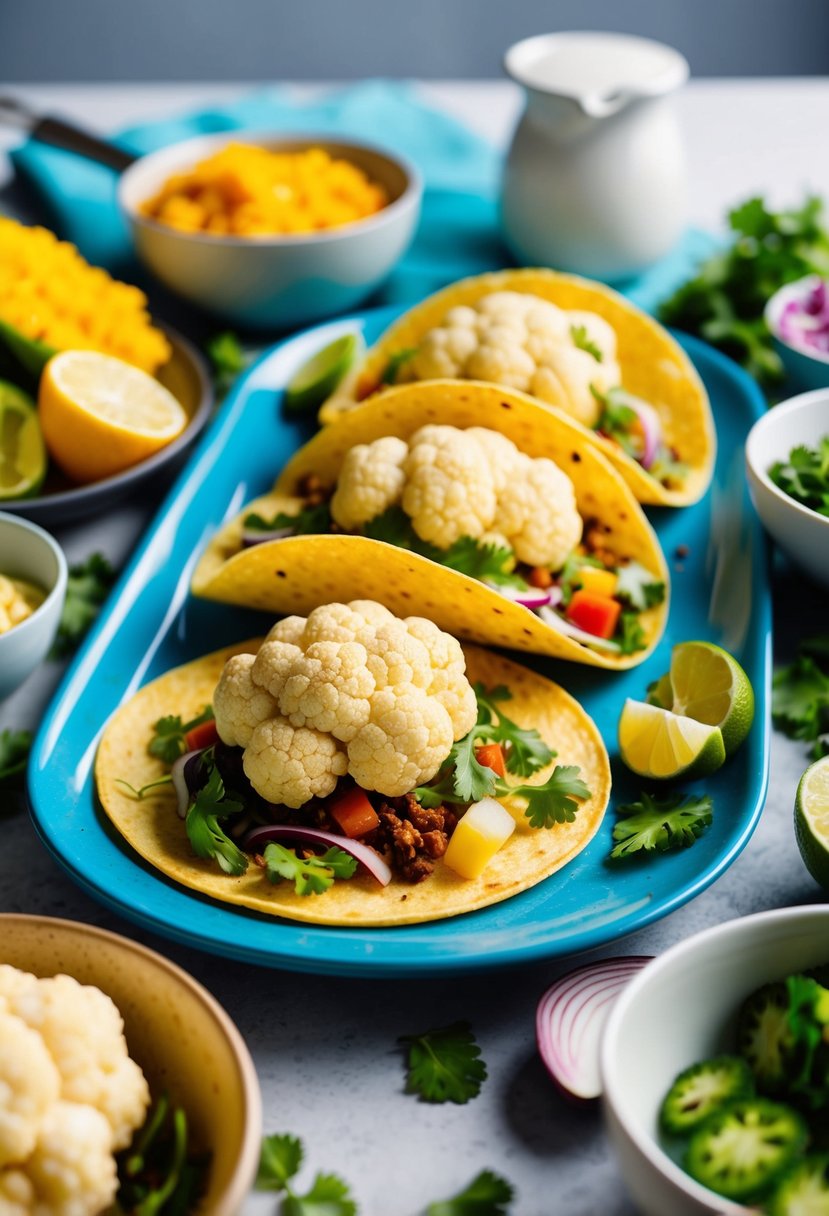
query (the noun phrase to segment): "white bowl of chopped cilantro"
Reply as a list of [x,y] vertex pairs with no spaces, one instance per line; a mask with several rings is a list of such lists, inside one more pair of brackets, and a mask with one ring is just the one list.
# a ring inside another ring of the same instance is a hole
[[[797,1188],[829,1185],[826,1179],[803,1179],[803,1161],[811,1168],[823,1150],[798,1138],[787,1160],[769,1171],[765,1142],[756,1153],[757,1138],[716,1125],[710,1120],[738,1121],[745,1113],[738,1104],[751,1102],[764,1118],[770,1101],[796,1112],[779,1118],[799,1126],[800,1096],[791,1097],[803,1078],[799,1050],[772,1059],[777,1030],[787,1034],[796,999],[789,995],[788,980],[829,964],[829,906],[805,906],[770,911],[721,924],[683,941],[649,964],[624,989],[607,1022],[602,1041],[601,1064],[604,1109],[610,1137],[626,1184],[643,1216],[748,1216],[748,1211],[790,1216],[797,1212],[826,1211],[826,1207],[797,1207]],[[702,1137],[717,1142],[715,1155],[703,1154],[705,1169],[699,1169],[699,1143],[692,1154],[693,1131],[668,1129],[665,1114],[678,1077],[693,1066],[704,1065],[703,1091],[710,1092],[713,1068],[725,1056],[748,1062],[752,1076],[744,1093],[723,1095],[723,1104],[698,1122]],[[701,1175],[714,1164],[711,1181],[735,1194],[747,1187],[733,1184],[735,1172],[763,1167],[764,1177],[747,1180],[756,1193],[739,1201],[714,1192],[686,1172],[686,1165]],[[784,1073],[770,1100],[764,1068],[779,1063]],[[829,1067],[819,1058],[821,1103],[829,1103]],[[801,1017],[789,1032],[796,1042],[803,1028]],[[814,1112],[803,1113],[803,1122],[814,1125]],[[784,1189],[785,1203],[771,1196]],[[829,1191],[820,1191],[820,1201],[826,1205]],[[825,983],[826,973],[819,969],[817,978]],[[730,1159],[737,1143],[739,1160]],[[823,1174],[822,1157],[815,1172]]]
[[756,509],[766,529],[778,545],[812,578],[829,587],[829,387],[802,394],[773,408],[753,426],[746,443],[746,465],[750,491]]

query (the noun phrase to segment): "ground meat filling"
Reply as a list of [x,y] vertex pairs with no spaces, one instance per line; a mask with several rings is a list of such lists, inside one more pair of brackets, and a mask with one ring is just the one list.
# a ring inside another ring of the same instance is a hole
[[449,839],[458,821],[457,813],[441,805],[436,808],[423,808],[411,794],[385,800],[376,809],[381,825],[363,839],[381,853],[396,873],[408,882],[417,883],[428,877],[434,871],[434,862],[445,853]]

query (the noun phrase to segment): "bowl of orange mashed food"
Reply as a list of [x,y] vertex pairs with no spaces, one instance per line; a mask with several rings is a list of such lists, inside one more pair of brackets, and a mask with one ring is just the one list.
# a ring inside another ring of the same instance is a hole
[[421,187],[418,170],[398,156],[367,144],[309,137],[290,137],[235,132],[189,140],[143,157],[125,172],[119,184],[119,200],[129,222],[139,256],[166,286],[224,321],[247,328],[287,330],[358,306],[389,274],[411,241],[419,214]]

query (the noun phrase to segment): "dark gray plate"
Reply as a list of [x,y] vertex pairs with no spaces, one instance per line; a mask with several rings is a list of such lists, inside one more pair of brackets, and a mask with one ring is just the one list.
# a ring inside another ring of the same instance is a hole
[[164,472],[171,473],[204,427],[211,413],[214,399],[211,380],[205,359],[191,343],[169,326],[155,322],[164,330],[172,347],[171,358],[158,374],[158,378],[180,402],[188,415],[189,422],[179,437],[152,457],[121,473],[92,484],[75,486],[52,465],[42,490],[35,498],[0,501],[0,509],[23,516],[40,524],[60,526],[94,514],[111,506],[134,491],[137,487]]

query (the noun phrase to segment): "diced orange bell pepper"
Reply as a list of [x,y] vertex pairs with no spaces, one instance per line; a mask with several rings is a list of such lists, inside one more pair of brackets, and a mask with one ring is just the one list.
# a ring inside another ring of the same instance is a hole
[[536,566],[531,569],[528,579],[529,584],[535,588],[545,590],[552,586],[553,578],[551,571],[547,567]]
[[370,832],[379,826],[380,821],[371,803],[363,790],[355,786],[328,802],[327,807],[329,814],[348,838],[360,837]]
[[187,752],[200,750],[214,745],[220,741],[215,721],[211,719],[193,728],[185,734],[185,743]]
[[610,570],[587,566],[578,568],[578,579],[583,590],[611,599],[614,595],[617,587],[618,577],[616,573]]
[[502,778],[506,776],[506,770],[504,754],[501,745],[497,743],[489,743],[475,747],[475,757],[481,766],[489,768]]
[[566,617],[572,624],[586,632],[605,639],[610,639],[614,634],[621,611],[621,602],[605,596],[583,590],[579,590],[574,593],[566,610]]

